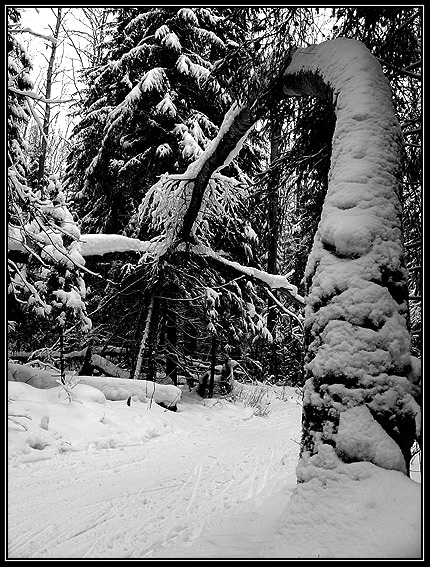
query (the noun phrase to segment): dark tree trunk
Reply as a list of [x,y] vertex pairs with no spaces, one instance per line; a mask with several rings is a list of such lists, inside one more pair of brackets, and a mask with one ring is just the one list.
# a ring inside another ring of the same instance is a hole
[[[279,202],[279,176],[276,172],[276,169],[272,169],[269,182],[268,193],[269,204],[268,225],[269,238],[268,239],[268,256],[267,271],[272,274],[277,274],[278,241],[279,237],[279,224],[278,220]],[[277,357],[277,350],[275,337],[275,333],[277,317],[277,306],[272,298],[268,296],[268,305],[267,328],[272,335],[274,340],[271,344],[269,360],[269,372],[276,380],[278,372]],[[270,117],[270,143],[271,147],[270,160],[270,165],[273,168],[280,155],[282,125],[274,110]]]
[[177,378],[178,371],[177,364],[177,332],[176,313],[172,310],[168,309],[165,313],[165,335],[166,357],[166,376],[170,378],[175,386],[178,381]]
[[86,349],[84,360],[83,364],[78,374],[78,375],[85,376],[90,376],[92,375],[94,370],[94,366],[91,362],[93,342],[95,341],[91,340],[90,340]]
[[190,181],[193,185],[191,199],[183,218],[182,225],[178,230],[177,241],[181,242],[190,240],[191,231],[200,209],[205,191],[211,177],[215,170],[223,164],[230,154],[236,147],[240,139],[244,137],[249,130],[255,123],[258,117],[249,107],[243,107],[235,117],[230,127],[220,141],[214,154],[210,155],[203,163],[194,180]]
[[210,375],[209,386],[208,397],[211,398],[213,397],[214,387],[215,368],[216,364],[216,337],[212,335],[211,356],[211,362]]
[[147,379],[151,381],[156,381],[156,354],[158,343],[160,321],[159,317],[159,313],[160,307],[158,298],[154,296],[153,301],[153,307],[152,316],[149,329],[148,340],[148,372]]

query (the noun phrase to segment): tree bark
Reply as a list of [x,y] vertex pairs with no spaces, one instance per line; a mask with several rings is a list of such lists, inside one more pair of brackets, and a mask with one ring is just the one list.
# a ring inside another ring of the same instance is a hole
[[[277,274],[278,242],[279,236],[279,224],[278,220],[279,202],[279,176],[274,169],[272,169],[269,182],[268,193],[269,204],[268,227],[269,236],[268,241],[268,254],[267,271],[273,274]],[[270,346],[269,367],[269,372],[276,380],[278,372],[277,357],[277,348],[275,338],[275,331],[277,316],[277,306],[272,298],[268,295],[268,303],[267,328],[273,337],[273,341]],[[273,110],[270,116],[270,166],[273,168],[280,154],[282,126]]]
[[177,385],[177,378],[178,372],[176,352],[177,348],[177,334],[176,313],[171,309],[165,311],[165,335],[167,352],[166,353],[166,376],[171,379],[174,385]]
[[91,338],[86,349],[84,360],[83,364],[78,374],[81,375],[92,375],[94,367],[94,366],[91,362],[92,352],[93,342],[94,342]]
[[212,398],[213,397],[215,378],[216,355],[216,339],[215,335],[212,336],[211,353],[211,359],[210,376],[209,385],[208,398]]
[[190,202],[184,215],[181,226],[178,231],[177,237],[177,241],[181,242],[190,240],[191,231],[200,209],[205,190],[213,173],[224,164],[226,159],[236,147],[239,142],[247,133],[257,120],[259,115],[251,111],[251,107],[243,106],[235,116],[225,133],[220,139],[216,147],[216,151],[208,154],[193,181],[193,187]]
[[[272,168],[268,189],[269,209],[268,222],[269,228],[268,251],[268,258],[267,271],[273,274],[277,274],[277,265],[279,230],[278,218],[279,202],[279,176]],[[280,151],[282,130],[281,124],[272,111],[270,119],[270,165],[273,166],[280,155]]]

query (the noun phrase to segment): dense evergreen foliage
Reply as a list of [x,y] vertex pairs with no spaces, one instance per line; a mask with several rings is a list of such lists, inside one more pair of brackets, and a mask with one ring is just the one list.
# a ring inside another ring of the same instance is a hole
[[[115,30],[105,58],[107,62],[87,73],[88,89],[82,119],[75,128],[74,147],[69,159],[68,190],[76,195],[76,205],[85,231],[122,232],[145,239],[157,235],[150,215],[138,215],[138,205],[161,175],[180,173],[203,152],[210,140],[214,138],[233,99],[227,88],[232,71],[213,73],[215,64],[230,56],[247,37],[245,11],[239,10],[152,8],[119,9],[115,14]],[[237,261],[258,264],[253,258],[253,231],[249,230],[249,210],[245,206],[251,190],[251,173],[259,170],[262,151],[250,140],[238,159],[222,173],[234,176],[237,185],[227,199],[220,192],[218,207],[216,190],[204,221],[210,227],[211,245],[215,250],[226,250]],[[180,256],[176,259],[166,260],[161,268],[146,274],[145,279],[151,283],[149,296],[137,288],[134,298],[141,306],[138,311],[143,313],[155,291],[171,306],[157,305],[154,342],[164,341],[164,312],[174,312],[177,323],[181,328],[180,312],[191,313],[205,312],[205,290],[213,280],[219,286],[237,278],[232,273],[221,276],[219,267],[211,267],[205,260],[196,271],[208,274],[206,279],[186,275],[196,260]],[[114,290],[124,331],[118,334],[131,342],[132,359],[136,354],[142,329],[130,324],[134,311],[124,318],[123,295]],[[234,319],[241,328],[243,317],[247,318],[246,302],[241,296],[246,291],[235,283],[233,289],[239,294],[227,308],[228,312],[239,304],[242,318],[236,315]],[[226,326],[234,331],[231,340],[219,338],[224,354],[237,348],[244,341],[231,322]],[[122,284],[130,295],[129,278],[142,279],[145,266],[120,272],[127,275]],[[189,310],[179,300],[189,302],[193,296],[200,298],[201,305],[196,312],[195,302]],[[202,335],[201,329],[210,323],[207,314],[201,316],[195,335]],[[217,327],[222,336],[232,334],[218,323]],[[204,351],[206,342],[211,341],[210,332],[200,348]]]
[[[115,11],[115,29],[102,64],[86,73],[88,85],[84,106],[80,111],[82,118],[75,130],[73,151],[69,158],[68,186],[76,195],[77,209],[85,231],[115,233],[133,230],[132,217],[146,192],[163,173],[182,173],[187,165],[200,155],[209,141],[214,137],[231,102],[231,97],[211,75],[214,64],[224,57],[233,39],[239,41],[241,32],[231,19],[216,9],[196,8],[128,8]],[[139,236],[146,238],[145,227],[140,227]]]
[[[18,93],[14,90],[9,89],[7,103],[7,147],[8,153],[7,160],[8,166],[13,165],[16,167],[20,174],[25,176],[26,171],[25,146],[23,134],[23,130],[30,117],[30,113],[25,96]],[[16,8],[12,8],[7,11],[8,21],[7,48],[7,73],[8,85],[19,91],[23,91],[30,90],[33,86],[29,74],[32,66],[27,54],[21,43],[17,39],[16,30],[19,26],[20,14]]]

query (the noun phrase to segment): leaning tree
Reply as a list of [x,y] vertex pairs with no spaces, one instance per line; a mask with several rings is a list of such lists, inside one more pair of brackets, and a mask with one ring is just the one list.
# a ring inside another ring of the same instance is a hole
[[[361,42],[344,38],[334,40],[289,52],[277,66],[277,73],[255,74],[246,93],[229,111],[218,135],[198,160],[191,164],[181,179],[175,176],[182,205],[173,222],[166,226],[164,245],[160,247],[160,258],[177,250],[204,253],[199,243],[196,228],[206,189],[213,174],[227,165],[254,124],[269,111],[276,92],[285,97],[303,96],[330,100],[334,106],[336,119],[327,192],[321,218],[306,269],[305,352],[305,372],[307,379],[304,390],[303,429],[298,476],[299,481],[308,480],[316,469],[330,469],[339,462],[370,461],[379,466],[408,473],[412,445],[420,435],[420,413],[408,325],[407,282],[402,238],[401,181],[400,173],[402,133],[393,109],[390,87],[378,61]],[[171,193],[174,179],[165,179]]]
[[410,341],[407,323],[407,273],[405,269],[401,219],[400,174],[401,131],[392,106],[390,88],[378,62],[362,43],[351,40],[340,39],[297,52],[284,77],[284,94],[333,98],[337,120],[334,134],[329,184],[322,215],[306,271],[308,293],[305,317],[307,354],[306,371],[309,379],[306,383],[303,416],[302,463],[309,459],[317,465],[330,462],[334,450],[342,461],[369,460],[383,467],[408,471],[411,447],[416,437],[419,424],[419,409],[414,397]]

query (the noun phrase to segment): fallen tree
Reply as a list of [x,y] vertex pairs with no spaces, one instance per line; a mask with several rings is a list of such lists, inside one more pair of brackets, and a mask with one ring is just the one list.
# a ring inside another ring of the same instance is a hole
[[[124,400],[137,396],[139,400],[143,401],[152,399],[158,404],[170,409],[175,409],[177,404],[181,398],[181,389],[173,385],[159,384],[154,382],[143,380],[131,380],[126,378],[95,376],[75,376],[74,373],[66,373],[66,382],[72,383],[76,382],[91,386],[103,392],[107,400],[115,401]],[[37,369],[29,365],[24,365],[8,363],[8,381],[23,382],[40,389],[46,389],[58,387],[60,383],[60,373],[51,371]]]
[[94,369],[102,373],[106,376],[125,378],[130,378],[130,373],[100,354],[110,354],[114,356],[118,356],[122,354],[124,350],[120,347],[95,347],[91,346],[78,351],[74,351],[67,353],[63,353],[49,349],[40,349],[34,352],[16,351],[9,351],[9,360],[26,362],[32,365],[51,367],[63,360],[68,371],[79,370],[79,374],[92,374]]

